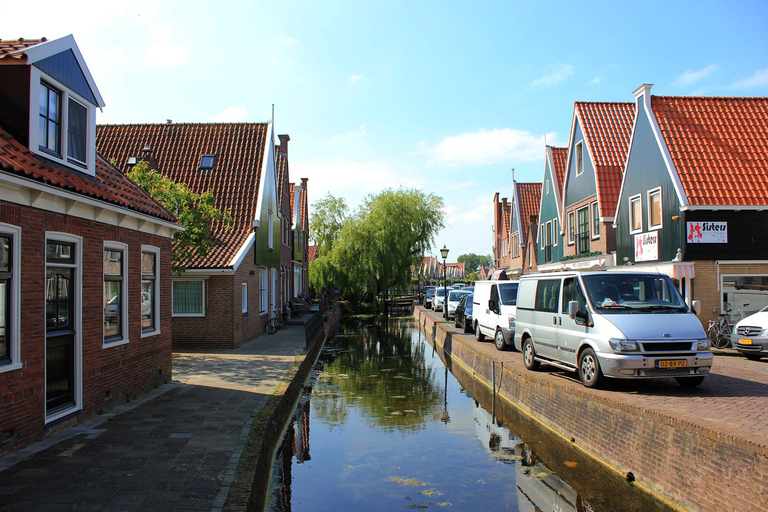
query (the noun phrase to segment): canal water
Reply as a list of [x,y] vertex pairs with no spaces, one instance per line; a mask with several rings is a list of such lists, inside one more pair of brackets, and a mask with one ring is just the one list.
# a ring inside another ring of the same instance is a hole
[[275,512],[432,510],[589,511],[666,511],[671,510],[614,472],[608,470],[565,441],[548,433],[506,401],[494,397],[489,389],[436,352],[411,317],[390,319],[388,323],[345,322],[339,334],[327,343],[310,378],[276,456],[268,508]]

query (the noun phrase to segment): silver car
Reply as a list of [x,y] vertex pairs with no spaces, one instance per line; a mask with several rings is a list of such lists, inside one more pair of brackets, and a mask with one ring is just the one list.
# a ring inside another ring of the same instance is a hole
[[750,360],[758,360],[762,357],[768,356],[768,305],[759,311],[739,321],[734,327],[731,336],[731,346]]

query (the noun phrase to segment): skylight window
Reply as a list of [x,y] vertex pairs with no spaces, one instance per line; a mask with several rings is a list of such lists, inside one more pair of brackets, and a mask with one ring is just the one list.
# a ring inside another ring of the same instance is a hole
[[128,166],[133,166],[137,164],[137,158],[135,157],[129,157],[127,163]]
[[215,155],[202,155],[201,158],[200,165],[200,169],[209,170],[213,168],[215,160]]

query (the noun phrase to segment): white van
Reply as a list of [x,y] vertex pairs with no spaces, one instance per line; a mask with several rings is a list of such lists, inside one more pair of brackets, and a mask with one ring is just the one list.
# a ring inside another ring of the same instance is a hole
[[518,289],[518,281],[502,280],[495,280],[491,281],[477,281],[474,286],[473,309],[474,332],[478,341],[483,341],[486,336],[494,338],[495,345],[498,350],[505,350],[512,347],[515,329],[516,304]]
[[[588,387],[598,387],[604,377],[632,379],[674,377],[680,385],[690,387],[699,385],[710,370],[713,360],[709,342],[700,322],[688,307],[667,275],[649,272],[605,271],[575,271],[521,276],[518,292],[515,347],[523,352],[524,365],[530,370],[536,370],[540,364],[548,364],[563,369],[577,372],[582,383]],[[698,315],[699,302],[694,300],[693,309]]]

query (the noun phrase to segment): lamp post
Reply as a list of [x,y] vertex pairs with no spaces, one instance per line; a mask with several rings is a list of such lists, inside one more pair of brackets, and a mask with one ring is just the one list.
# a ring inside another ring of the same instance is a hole
[[447,308],[448,306],[447,281],[447,266],[446,261],[449,250],[447,248],[444,243],[444,247],[440,251],[442,257],[444,261],[444,302],[443,306],[444,312],[444,316],[447,321],[448,318]]

